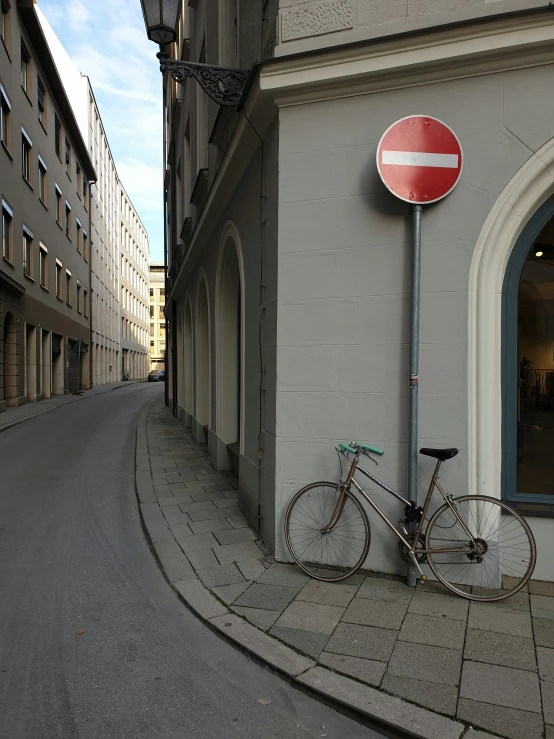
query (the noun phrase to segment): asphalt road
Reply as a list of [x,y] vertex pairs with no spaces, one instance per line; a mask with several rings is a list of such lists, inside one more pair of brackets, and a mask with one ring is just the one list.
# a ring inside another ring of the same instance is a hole
[[[135,427],[141,407],[164,390],[162,384],[138,384],[80,400],[0,433],[0,738],[5,739],[167,739],[272,738],[301,739],[312,737],[367,739],[381,736],[304,694],[251,660],[206,628],[180,602],[162,576],[145,541],[139,521],[133,485]],[[265,706],[258,699],[273,701]]]

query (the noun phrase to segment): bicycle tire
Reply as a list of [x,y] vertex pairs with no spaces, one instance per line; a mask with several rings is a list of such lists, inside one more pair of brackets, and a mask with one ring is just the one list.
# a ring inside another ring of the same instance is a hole
[[[347,501],[352,504],[359,515],[364,529],[364,544],[359,546],[360,554],[356,557],[353,565],[341,565],[330,562],[308,562],[300,556],[299,547],[295,547],[293,518],[295,510],[300,511],[299,505],[304,496],[315,495],[316,490],[327,489],[335,495],[339,496],[341,488],[337,483],[321,481],[306,486],[297,492],[287,507],[284,525],[285,540],[289,551],[293,559],[303,572],[315,579],[324,582],[336,582],[347,579],[360,568],[367,556],[371,540],[371,533],[368,517],[360,501],[350,491],[346,492]],[[318,530],[327,523],[335,506],[330,498],[322,503],[317,502],[318,510],[314,513],[313,509],[310,515],[315,515],[321,510],[321,522],[316,521],[308,528],[315,533],[313,540],[316,544],[317,553],[317,533],[322,533]],[[352,513],[348,513],[346,518],[344,515],[346,504],[334,529],[341,529],[341,520],[343,528],[349,518],[352,538],[358,539],[361,532],[357,531],[360,524],[352,522]],[[328,544],[327,551],[331,550]],[[346,551],[342,547],[341,552]]]
[[[473,553],[451,555],[427,553],[427,562],[433,573],[446,588],[457,595],[472,601],[481,602],[494,602],[506,599],[518,592],[524,587],[532,575],[536,562],[536,544],[529,525],[514,509],[503,501],[487,496],[468,495],[452,499],[453,504],[459,505],[472,502],[476,512],[475,516],[468,507],[474,522],[464,521],[474,539],[484,542],[481,560]],[[456,525],[461,533],[453,539],[441,539],[445,541],[467,541],[467,536],[453,514],[449,505],[445,503],[431,517],[425,535],[426,549],[433,549],[433,533],[435,528],[452,531]],[[450,582],[445,576],[445,571],[440,571],[438,557],[453,558],[443,563],[454,569],[453,577],[463,580],[462,571],[468,570],[468,577],[472,564],[485,564],[480,570],[481,583]],[[501,540],[500,532],[506,523],[493,530],[495,516],[500,517],[502,513],[511,515],[521,528],[521,533],[515,533],[515,527],[507,530],[502,536],[509,534],[512,538],[505,539],[505,544],[512,542],[507,553],[508,547],[504,546],[503,554],[500,550]],[[524,571],[518,578],[503,571],[510,567],[522,567],[526,549],[525,537],[528,543],[529,559]],[[476,528],[487,527],[491,512],[496,509],[491,522],[491,530],[497,538],[492,538],[484,532],[477,531],[477,536],[473,532]],[[493,589],[483,584],[483,573],[487,573],[487,578],[492,579]],[[482,522],[482,517],[478,513],[480,503],[483,511],[488,510],[486,522]],[[452,521],[450,526],[437,524],[442,517],[444,523]],[[488,574],[485,560],[487,554],[490,568]]]

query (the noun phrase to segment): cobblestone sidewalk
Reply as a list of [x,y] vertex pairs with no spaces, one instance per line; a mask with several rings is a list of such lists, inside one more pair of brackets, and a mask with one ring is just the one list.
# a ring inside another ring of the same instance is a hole
[[516,739],[554,739],[554,584],[532,581],[526,590],[499,604],[474,604],[451,596],[437,584],[429,583],[415,593],[400,580],[358,573],[342,584],[326,584],[311,580],[295,567],[270,561],[240,510],[234,474],[214,470],[204,445],[197,445],[179,420],[158,399],[141,415],[137,439],[137,487],[144,523],[165,575],[188,605],[227,637],[307,686],[428,739],[483,739],[494,735]]

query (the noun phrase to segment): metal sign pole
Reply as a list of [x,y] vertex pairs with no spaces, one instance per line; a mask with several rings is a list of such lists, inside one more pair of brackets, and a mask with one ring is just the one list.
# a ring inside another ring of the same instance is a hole
[[[420,316],[421,260],[421,227],[422,205],[412,205],[413,245],[410,338],[410,368],[409,420],[408,463],[408,495],[409,501],[417,506],[418,425],[419,339]],[[416,587],[418,571],[412,563],[408,565],[407,583],[409,587]],[[415,531],[416,523],[411,525],[411,531]]]

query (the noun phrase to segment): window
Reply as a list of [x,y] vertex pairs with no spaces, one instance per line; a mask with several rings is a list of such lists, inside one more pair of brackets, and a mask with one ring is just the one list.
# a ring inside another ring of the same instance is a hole
[[10,27],[10,18],[9,14],[10,6],[8,0],[0,0],[0,7],[1,11],[0,20],[0,37],[6,48],[7,49],[9,45]]
[[47,249],[41,242],[39,245],[39,276],[40,284],[44,289],[48,289],[47,257]]
[[7,203],[2,199],[2,255],[4,259],[13,264],[13,249],[12,230],[13,212]]
[[61,228],[62,208],[62,194],[61,190],[57,184],[55,185],[56,201],[56,221]]
[[40,156],[38,158],[38,165],[39,187],[39,197],[42,203],[45,205],[47,204],[47,169],[46,165]]
[[83,289],[83,308],[84,316],[88,318],[88,293],[87,289]]
[[164,308],[163,306],[159,306],[159,319],[165,320],[164,312]]
[[85,178],[83,178],[82,187],[82,191],[85,209],[87,208],[87,182]]
[[154,333],[155,325],[154,323],[150,323],[150,332],[153,336]]
[[32,171],[31,162],[31,154],[32,142],[31,140],[23,128],[22,129],[22,174],[24,179],[31,185],[31,175]]
[[71,211],[71,207],[67,201],[66,199],[65,204],[66,226],[66,235],[70,240],[70,223]]
[[155,344],[154,340],[151,340],[150,342],[150,346],[153,347],[155,346]]
[[30,66],[31,56],[23,40],[21,43],[21,86],[30,99],[31,86],[30,75]]
[[154,291],[151,287],[149,292],[150,294],[150,298],[153,299],[154,295]]
[[66,269],[66,301],[68,306],[72,305],[71,299],[72,301],[71,288],[71,273],[70,271]]
[[66,171],[71,180],[71,146],[66,136],[65,141],[65,159]]
[[88,251],[88,240],[87,233],[83,228],[83,255],[84,259],[88,262],[89,258]]
[[33,280],[34,265],[33,264],[33,234],[23,225],[23,265],[24,275]]
[[82,313],[82,290],[81,285],[79,281],[77,281],[77,309],[78,313]]
[[62,263],[58,260],[56,260],[56,295],[58,299],[62,300],[63,296],[62,289],[63,291],[62,280]]
[[159,327],[159,336],[161,337],[165,337],[165,324],[160,324]]
[[79,198],[81,198],[82,182],[82,175],[81,168],[78,162],[76,164],[77,192],[77,194]]
[[8,97],[2,85],[0,85],[0,141],[9,152],[10,147],[9,143],[10,139],[10,121],[11,105]]
[[61,161],[61,124],[57,115],[55,115],[55,148],[56,154]]
[[37,77],[38,106],[39,114],[39,120],[44,128],[46,127],[46,90],[43,82],[40,77]]
[[78,253],[82,253],[81,240],[82,229],[80,221],[76,218],[76,229],[77,235],[76,239],[77,243],[77,249]]

